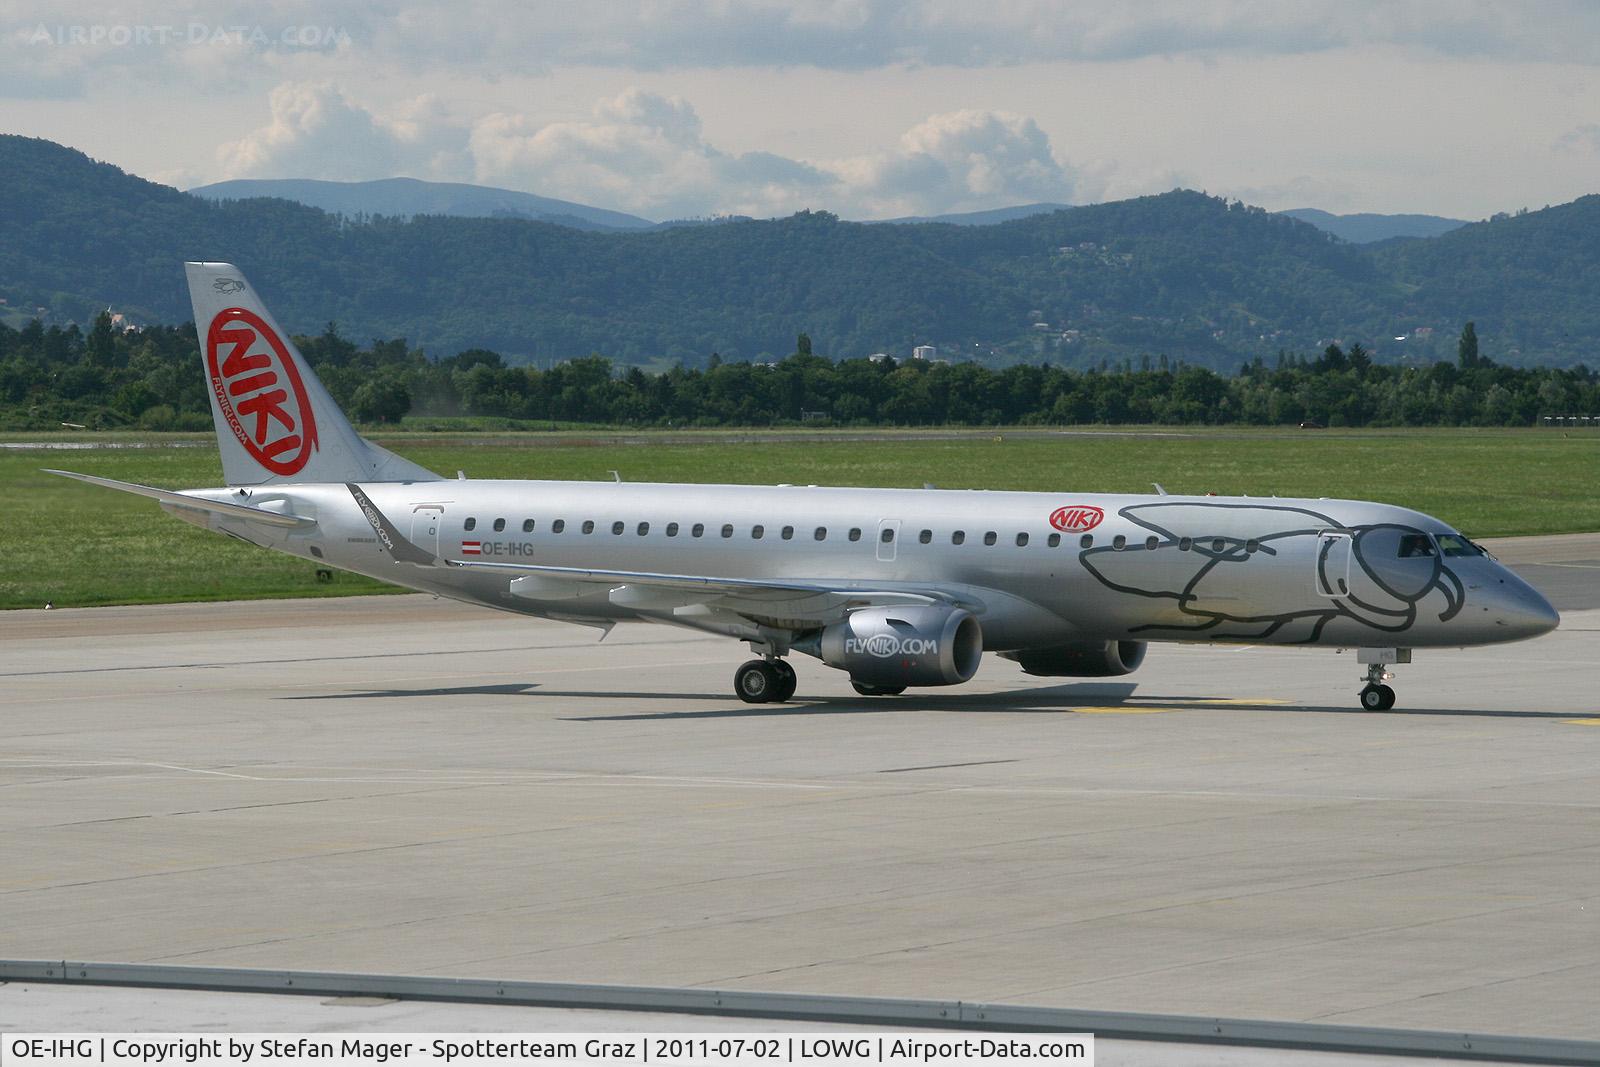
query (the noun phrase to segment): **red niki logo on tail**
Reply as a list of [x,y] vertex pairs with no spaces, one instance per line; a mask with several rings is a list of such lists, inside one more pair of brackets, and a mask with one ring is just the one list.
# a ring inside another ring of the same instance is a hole
[[1050,525],[1056,529],[1069,532],[1087,531],[1097,526],[1103,520],[1104,512],[1100,507],[1088,505],[1065,505],[1052,512],[1049,518]]
[[279,476],[291,476],[303,470],[317,446],[317,433],[312,407],[301,377],[283,342],[259,315],[247,309],[235,307],[223,310],[211,321],[206,340],[206,358],[211,389],[235,437],[261,466]]

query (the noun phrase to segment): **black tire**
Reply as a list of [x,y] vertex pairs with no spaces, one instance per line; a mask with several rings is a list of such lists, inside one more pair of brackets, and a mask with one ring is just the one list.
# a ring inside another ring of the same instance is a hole
[[898,695],[904,692],[905,686],[874,686],[852,680],[852,686],[858,694],[865,696],[889,696]]
[[1390,687],[1386,685],[1379,685],[1377,687],[1381,695],[1381,702],[1380,706],[1377,710],[1387,711],[1394,707],[1396,700],[1396,695],[1394,690]]
[[776,699],[776,695],[780,688],[780,679],[778,673],[765,660],[751,660],[741,665],[735,672],[734,681],[735,693],[742,701],[753,704],[766,703]]
[[[1393,692],[1389,687],[1369,684],[1360,693],[1360,701],[1364,710],[1371,711],[1377,711],[1384,710],[1392,705],[1394,697]],[[1388,690],[1388,702],[1386,705],[1384,693]]]
[[781,660],[772,661],[771,665],[777,675],[779,682],[777,690],[772,698],[774,702],[787,702],[792,699],[797,688],[798,682],[797,674],[792,666],[786,662]]

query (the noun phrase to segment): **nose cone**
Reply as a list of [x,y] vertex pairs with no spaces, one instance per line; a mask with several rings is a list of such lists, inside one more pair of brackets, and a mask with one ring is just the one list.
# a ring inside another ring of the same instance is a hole
[[1488,594],[1486,607],[1498,639],[1508,641],[1536,637],[1556,629],[1560,621],[1559,614],[1542,594],[1502,566],[1500,580],[1484,591]]

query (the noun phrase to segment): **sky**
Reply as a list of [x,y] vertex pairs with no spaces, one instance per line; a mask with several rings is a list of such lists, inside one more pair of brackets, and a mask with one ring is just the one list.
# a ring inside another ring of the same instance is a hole
[[725,214],[784,215],[809,207],[861,219],[968,211],[1042,201],[1092,203],[1191,187],[1275,210],[1417,212],[1471,219],[1600,192],[1600,3],[1588,0],[1366,2],[1102,0],[883,0],[588,3],[382,0],[100,0],[0,1],[0,131],[48,138],[180,189],[232,178],[367,179],[402,176],[500,186],[661,219]]

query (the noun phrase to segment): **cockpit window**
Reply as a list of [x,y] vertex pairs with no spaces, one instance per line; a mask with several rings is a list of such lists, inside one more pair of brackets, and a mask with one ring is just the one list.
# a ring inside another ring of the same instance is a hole
[[1464,537],[1452,534],[1446,534],[1438,536],[1438,541],[1443,555],[1447,557],[1460,557],[1485,555],[1484,550]]
[[1408,534],[1402,536],[1399,541],[1398,554],[1399,558],[1433,557],[1437,554],[1432,540],[1427,534]]

